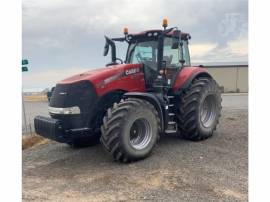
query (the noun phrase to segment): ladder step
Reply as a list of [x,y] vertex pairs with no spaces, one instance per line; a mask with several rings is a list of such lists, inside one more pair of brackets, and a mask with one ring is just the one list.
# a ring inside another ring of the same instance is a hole
[[174,114],[176,113],[170,113],[167,115],[172,116],[176,115]]
[[168,124],[171,125],[175,124],[177,122],[173,121],[169,121]]
[[166,96],[170,99],[171,99],[175,97],[176,96]]
[[166,132],[164,133],[168,133],[166,134],[171,133],[176,133],[178,131],[174,129],[168,129],[164,131]]
[[169,104],[169,108],[170,107],[174,106],[174,104]]

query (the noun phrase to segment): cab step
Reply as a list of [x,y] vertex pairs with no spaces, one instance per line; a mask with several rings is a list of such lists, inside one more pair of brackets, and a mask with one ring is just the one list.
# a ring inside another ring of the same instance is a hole
[[176,133],[178,131],[175,129],[166,129],[165,132],[167,134]]
[[170,121],[169,120],[168,125],[175,125],[177,123],[174,121]]

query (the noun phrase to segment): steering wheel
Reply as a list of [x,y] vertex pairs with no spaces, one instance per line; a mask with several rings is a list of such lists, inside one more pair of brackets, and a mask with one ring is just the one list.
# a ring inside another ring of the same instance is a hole
[[124,63],[122,59],[118,58],[116,58],[116,62],[117,60],[120,61],[121,65],[122,64]]

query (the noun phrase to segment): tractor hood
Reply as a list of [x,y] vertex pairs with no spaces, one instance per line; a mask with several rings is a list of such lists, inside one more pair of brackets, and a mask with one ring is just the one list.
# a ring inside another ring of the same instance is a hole
[[[144,79],[142,71],[142,64],[122,64],[103,68],[96,69],[79,74],[73,76],[58,82],[52,94],[49,105],[51,110],[50,113],[56,114],[55,109],[59,111],[67,108],[72,109],[75,107],[81,109],[76,111],[77,114],[76,121],[72,121],[73,127],[75,128],[84,126],[89,120],[84,117],[87,116],[93,112],[97,98],[107,93],[111,92],[115,90],[132,91],[144,91]],[[52,116],[59,119],[59,116],[64,116],[61,114],[57,114]]]
[[117,75],[121,76],[128,75],[134,73],[136,73],[136,71],[141,71],[142,65],[140,64],[121,64],[119,65],[115,65],[107,67],[101,68],[96,68],[92,70],[79,74],[74,75],[59,82],[59,84],[69,84],[87,80],[89,81],[96,86],[97,85],[101,82],[107,79],[114,79],[111,77],[115,77],[116,80]]
[[66,84],[78,82],[83,80],[87,80],[91,81],[94,85],[97,84],[103,80],[104,80],[112,76],[120,74],[129,74],[129,71],[135,68],[140,68],[143,66],[140,64],[122,64],[118,65],[115,65],[107,67],[99,68],[94,69],[86,72],[69,77],[59,82],[61,84]]

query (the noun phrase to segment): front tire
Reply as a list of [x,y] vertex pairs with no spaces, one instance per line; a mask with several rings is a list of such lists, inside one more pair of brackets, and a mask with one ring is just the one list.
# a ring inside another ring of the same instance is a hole
[[119,103],[115,103],[112,108],[109,108],[103,120],[103,124],[101,128],[102,135],[101,137],[101,141],[104,147],[113,157],[117,161],[124,162],[128,162],[138,160],[147,157],[151,152],[157,141],[159,137],[160,125],[160,120],[157,112],[153,105],[146,101],[140,99],[131,98],[123,100]]
[[178,128],[182,137],[189,140],[197,141],[206,139],[210,137],[216,129],[216,127],[219,122],[219,118],[221,114],[221,96],[219,87],[213,78],[203,77],[194,80],[191,84],[180,96],[180,100],[177,112],[178,124]]

